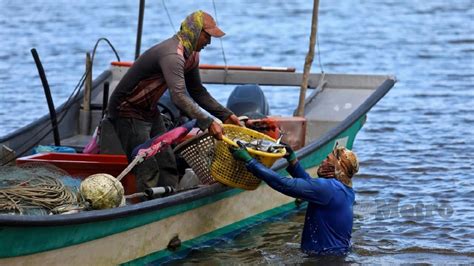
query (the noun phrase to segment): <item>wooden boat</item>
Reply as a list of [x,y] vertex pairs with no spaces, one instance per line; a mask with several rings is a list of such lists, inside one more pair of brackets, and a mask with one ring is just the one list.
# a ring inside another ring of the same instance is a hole
[[[263,221],[286,214],[305,206],[296,204],[294,199],[274,191],[265,184],[261,184],[255,191],[247,191],[216,184],[166,197],[118,208],[64,215],[38,216],[0,215],[0,265],[34,264],[72,264],[95,265],[126,263],[137,264],[168,260],[184,255],[192,248],[211,243],[223,236],[231,235]],[[310,74],[309,87],[314,89],[306,102],[305,117],[307,121],[306,139],[304,147],[297,152],[303,166],[314,175],[318,165],[337,144],[352,148],[355,137],[365,122],[367,113],[394,86],[395,78],[390,76],[376,75]],[[128,63],[115,63],[94,81],[91,92],[92,106],[90,113],[90,125],[86,131],[81,127],[84,115],[81,106],[82,96],[57,108],[58,117],[66,113],[59,125],[59,132],[62,137],[62,145],[82,148],[90,137],[93,128],[99,123],[101,116],[102,89],[105,82],[109,82],[112,90],[128,68]],[[257,68],[201,67],[202,82],[209,84],[258,84],[262,86],[272,86],[299,87],[303,74],[286,70]],[[51,144],[53,140],[49,118],[45,117],[0,139],[0,143],[21,155],[36,144]],[[273,165],[274,170],[283,173],[286,165],[283,159]]]

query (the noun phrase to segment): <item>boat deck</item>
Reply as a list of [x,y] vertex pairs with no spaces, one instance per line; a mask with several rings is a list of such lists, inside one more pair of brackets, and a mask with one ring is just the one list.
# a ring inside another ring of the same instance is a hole
[[87,145],[91,138],[91,136],[89,135],[75,135],[71,137],[64,139],[61,140],[61,145],[71,147],[75,149],[79,152],[81,152],[86,145]]

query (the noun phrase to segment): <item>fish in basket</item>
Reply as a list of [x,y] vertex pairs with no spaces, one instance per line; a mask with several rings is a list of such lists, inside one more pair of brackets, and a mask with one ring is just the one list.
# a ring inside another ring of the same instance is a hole
[[261,180],[257,178],[246,169],[245,163],[235,160],[229,150],[230,146],[238,147],[236,142],[239,141],[245,144],[250,155],[267,167],[271,167],[275,161],[283,157],[286,152],[285,148],[274,139],[262,133],[243,127],[233,125],[223,124],[225,134],[222,141],[217,141],[215,153],[210,169],[210,172],[213,178],[220,182],[229,186],[249,190],[255,190],[259,185]]

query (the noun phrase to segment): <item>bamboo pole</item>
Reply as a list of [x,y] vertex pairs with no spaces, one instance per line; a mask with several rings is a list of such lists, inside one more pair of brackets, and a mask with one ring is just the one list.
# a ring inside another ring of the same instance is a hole
[[300,91],[299,101],[297,109],[295,113],[295,117],[296,116],[304,117],[304,108],[305,102],[306,92],[308,85],[309,76],[311,68],[312,63],[314,58],[314,53],[316,41],[317,30],[318,22],[319,0],[314,0],[313,8],[312,21],[310,40],[309,49],[305,59],[304,69]]

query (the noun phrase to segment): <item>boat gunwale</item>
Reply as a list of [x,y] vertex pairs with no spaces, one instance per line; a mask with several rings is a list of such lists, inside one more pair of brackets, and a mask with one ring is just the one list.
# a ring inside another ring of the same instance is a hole
[[[0,144],[5,143],[18,136],[24,133],[34,129],[42,124],[49,123],[50,117],[49,112],[33,122],[19,128],[12,132],[0,137]],[[83,88],[81,88],[77,95],[74,99],[69,102],[67,100],[55,109],[58,117],[68,110],[69,108],[83,99]],[[93,92],[97,88],[113,75],[111,70],[105,70],[93,81],[92,88]],[[58,127],[62,126],[59,123]],[[39,131],[43,131],[43,129]]]
[[[355,122],[361,117],[369,112],[371,108],[387,94],[394,85],[396,83],[396,79],[393,77],[389,77],[372,93],[364,101],[356,110],[350,114],[337,126],[330,130],[319,139],[303,147],[297,152],[298,158],[302,158],[310,154],[315,150],[332,140],[333,138],[341,133],[347,129]],[[275,167],[279,167],[281,166],[276,164]]]
[[[0,226],[20,227],[25,226],[62,226],[103,221],[117,219],[163,209],[169,207],[175,206],[221,193],[232,190],[238,191],[239,189],[227,187],[219,183],[212,185],[181,193],[164,198],[144,202],[119,208],[95,211],[81,212],[76,214],[45,216],[0,215]],[[299,158],[303,158],[318,149],[332,140],[340,134],[368,112],[394,85],[397,80],[393,77],[389,77],[381,84],[374,91],[355,111],[350,114],[337,126],[329,131],[322,137],[309,144],[296,152]],[[280,170],[288,164],[283,160],[278,160],[272,168],[276,171]]]

